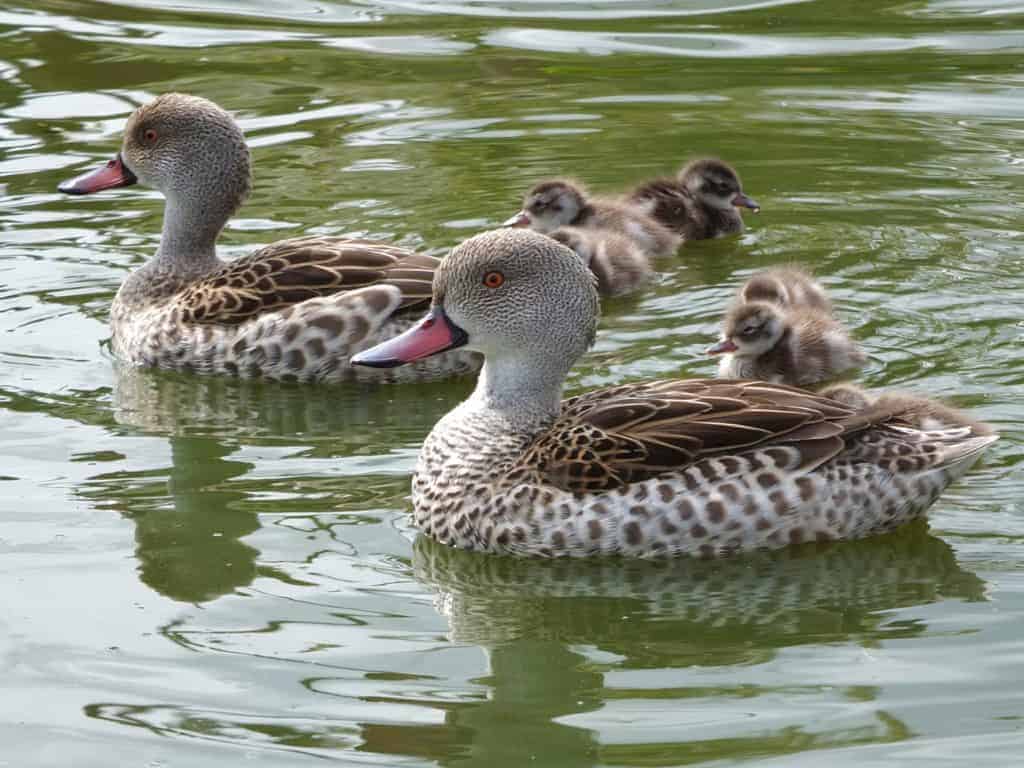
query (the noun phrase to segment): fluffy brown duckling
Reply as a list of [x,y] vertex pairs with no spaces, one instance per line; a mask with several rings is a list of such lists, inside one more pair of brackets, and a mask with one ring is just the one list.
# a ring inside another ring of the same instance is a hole
[[637,206],[625,202],[591,197],[583,186],[576,182],[564,179],[555,179],[536,184],[525,196],[522,210],[504,222],[504,226],[525,227],[544,234],[550,234],[560,227],[569,226],[578,228],[607,230],[634,241],[648,257],[656,258],[674,254],[681,242],[680,237],[650,216]]
[[832,314],[832,303],[824,289],[809,272],[795,265],[769,268],[756,274],[743,284],[737,293],[737,302],[743,303],[760,301],[776,304],[785,308],[802,307],[809,307],[828,314]]
[[549,236],[577,253],[597,278],[599,295],[612,297],[624,295],[636,290],[649,281],[653,273],[649,259],[632,239],[606,229],[587,229],[576,227],[560,227]]
[[888,392],[875,397],[860,387],[851,383],[844,382],[821,389],[818,393],[861,411],[894,417],[917,429],[925,431],[964,427],[970,428],[975,435],[990,435],[995,433],[991,426],[973,419],[965,413],[937,400],[906,392]]
[[851,339],[842,325],[828,313],[809,307],[784,308],[768,302],[759,301],[735,304],[728,312],[724,320],[721,341],[707,350],[709,354],[723,355],[719,365],[719,376],[727,378],[760,379],[772,382],[804,387],[826,382],[851,369],[863,365],[867,358],[856,342]]
[[739,176],[729,164],[714,158],[703,158],[689,162],[675,178],[661,178],[644,183],[632,191],[627,198],[628,202],[641,206],[648,214],[670,229],[682,235],[685,241],[714,238],[740,233],[745,228],[738,208],[746,208],[758,213],[760,205],[744,194]]

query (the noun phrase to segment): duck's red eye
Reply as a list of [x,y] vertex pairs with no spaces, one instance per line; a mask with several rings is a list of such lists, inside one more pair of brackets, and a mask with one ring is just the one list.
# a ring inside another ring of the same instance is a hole
[[494,289],[500,287],[505,281],[504,275],[498,271],[492,271],[485,274],[483,282],[486,287]]
[[157,132],[153,129],[147,129],[144,133],[144,138],[147,143],[152,143],[156,141],[157,137]]

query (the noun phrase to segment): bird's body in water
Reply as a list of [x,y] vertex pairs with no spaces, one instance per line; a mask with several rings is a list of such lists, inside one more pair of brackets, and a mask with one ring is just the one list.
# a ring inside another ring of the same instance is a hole
[[163,229],[157,254],[125,279],[111,306],[112,350],[123,363],[139,367],[155,367],[248,378],[292,379],[304,381],[409,381],[441,378],[474,372],[480,365],[479,356],[457,352],[402,372],[374,372],[349,366],[349,356],[411,325],[427,300],[437,259],[384,243],[330,236],[304,236],[276,242],[231,262],[221,262],[215,251],[220,232],[248,196],[251,186],[251,159],[243,133],[231,115],[208,99],[170,92],[138,108],[128,120],[120,153],[104,167],[61,184],[59,190],[76,196],[138,183],[160,190],[165,198]]
[[355,365],[396,367],[456,347],[473,348],[486,356],[474,394],[437,423],[420,450],[412,486],[414,523],[426,534],[450,546],[496,553],[547,557],[614,555],[649,557],[688,555],[711,557],[805,541],[854,539],[891,530],[921,515],[948,484],[965,472],[996,437],[977,434],[970,428],[925,433],[877,411],[868,418],[838,401],[795,388],[750,380],[667,380],[619,385],[561,400],[567,371],[594,341],[600,305],[593,277],[577,254],[548,237],[524,230],[506,229],[474,236],[454,249],[435,274],[432,310],[417,327],[353,358]]
[[807,306],[797,306],[790,309],[762,301],[737,303],[728,311],[724,321],[721,340],[707,351],[712,354],[720,354],[719,375],[724,378],[752,378],[795,386],[811,386],[830,381],[850,370],[864,364],[866,356],[839,321],[830,314]]
[[522,210],[505,222],[506,226],[525,227],[544,234],[551,234],[563,226],[586,230],[599,230],[604,233],[611,233],[630,240],[648,259],[673,255],[681,242],[679,236],[654,219],[637,206],[618,200],[592,197],[580,183],[566,179],[557,179],[538,183],[525,195]]
[[639,206],[653,218],[682,237],[684,241],[708,239],[737,234],[743,231],[744,225],[739,209],[744,208],[757,212],[761,207],[745,194],[737,171],[723,161],[712,158],[702,158],[688,163],[675,178],[659,178],[642,183],[626,196],[628,202]]

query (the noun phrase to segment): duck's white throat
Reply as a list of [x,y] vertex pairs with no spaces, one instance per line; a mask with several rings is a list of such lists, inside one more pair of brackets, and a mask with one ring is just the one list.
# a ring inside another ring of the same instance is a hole
[[479,375],[478,383],[470,399],[474,406],[502,412],[511,420],[525,425],[530,423],[539,424],[549,421],[560,413],[563,384],[569,366],[556,366],[523,354],[506,354],[488,355]]
[[218,265],[215,248],[216,241],[232,211],[224,211],[222,205],[208,205],[199,203],[195,200],[171,192],[166,194],[166,199],[160,245],[157,254],[157,261],[165,265],[195,271],[207,271]]

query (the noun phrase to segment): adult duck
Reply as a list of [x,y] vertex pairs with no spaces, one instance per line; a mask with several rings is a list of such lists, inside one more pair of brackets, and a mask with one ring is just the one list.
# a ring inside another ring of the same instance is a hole
[[153,259],[126,277],[111,307],[112,348],[117,357],[130,365],[188,370],[203,373],[311,381],[335,381],[356,378],[380,380],[423,380],[470,372],[479,367],[479,357],[461,350],[419,363],[406,372],[369,372],[349,366],[349,356],[412,325],[430,295],[430,284],[439,260],[388,244],[335,237],[303,237],[279,241],[226,264],[216,256],[215,243],[221,231],[251,190],[250,155],[242,131],[230,114],[208,99],[170,92],[137,109],[127,120],[121,151],[102,168],[62,183],[59,191],[77,196],[138,183],[158,189],[166,198],[161,242]]
[[804,541],[853,539],[890,530],[923,513],[950,482],[963,474],[996,437],[976,435],[970,428],[925,432],[892,423],[883,412],[868,418],[841,403],[785,386],[742,380],[673,380],[631,384],[593,391],[562,402],[561,391],[569,369],[594,341],[600,305],[593,278],[577,254],[548,237],[524,230],[505,230],[477,235],[454,249],[434,275],[432,309],[418,326],[353,358],[354,364],[383,367],[403,365],[457,346],[482,352],[486,358],[474,394],[439,421],[422,446],[412,485],[415,524],[428,535],[453,546],[496,553],[548,556],[624,555],[642,557],[725,554]]

